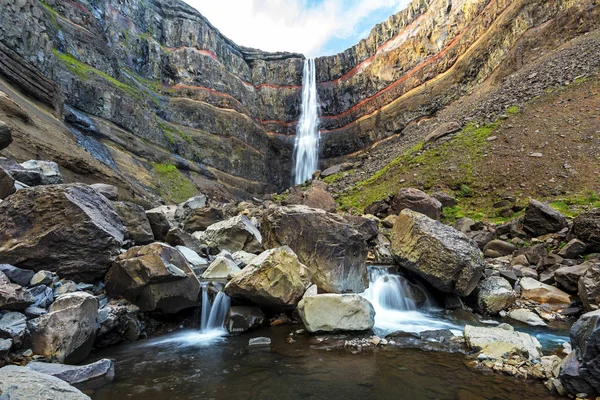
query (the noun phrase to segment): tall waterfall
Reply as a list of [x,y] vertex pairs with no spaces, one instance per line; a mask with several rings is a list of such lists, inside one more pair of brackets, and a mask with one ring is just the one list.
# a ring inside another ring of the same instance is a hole
[[295,167],[294,172],[294,185],[301,184],[312,178],[312,174],[318,169],[319,140],[320,136],[319,128],[318,103],[316,84],[316,76],[315,63],[314,59],[306,59],[304,63],[303,75],[302,106],[300,119],[297,128],[294,152]]

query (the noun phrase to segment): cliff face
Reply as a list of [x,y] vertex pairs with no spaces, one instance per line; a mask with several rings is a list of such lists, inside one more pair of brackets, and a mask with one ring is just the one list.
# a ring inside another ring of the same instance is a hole
[[[99,157],[101,152],[104,163],[136,178],[135,168],[150,170],[156,165],[172,164],[185,171],[252,192],[268,192],[290,185],[293,139],[299,114],[303,56],[289,53],[267,53],[238,46],[220,34],[201,14],[177,0],[2,0],[0,10],[0,74],[32,96],[64,114],[80,144]],[[339,55],[316,59],[318,90],[322,106],[322,160],[354,153],[401,131],[411,122],[429,116],[486,80],[509,56],[524,35],[568,14],[582,27],[565,33],[563,40],[597,25],[597,0],[414,0],[409,7],[373,29],[368,38]]]

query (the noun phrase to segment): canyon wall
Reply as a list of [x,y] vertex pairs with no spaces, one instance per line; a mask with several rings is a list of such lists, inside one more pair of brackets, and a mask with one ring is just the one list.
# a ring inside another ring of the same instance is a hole
[[[291,182],[292,150],[296,124],[299,118],[303,55],[284,53],[267,53],[238,46],[219,33],[202,15],[182,2],[174,0],[0,0],[0,59],[13,61],[0,64],[0,74],[40,101],[44,101],[65,118],[81,145],[86,146],[92,139],[104,148],[102,161],[135,177],[135,169],[167,164],[257,194],[284,188]],[[400,133],[410,123],[429,116],[486,80],[509,56],[527,32],[559,21],[564,27],[562,42],[597,25],[597,0],[414,0],[407,8],[374,28],[367,38],[339,55],[316,59],[318,90],[321,103],[322,151],[323,161],[360,151],[389,136]],[[46,79],[40,84],[34,83],[32,69],[40,71]]]

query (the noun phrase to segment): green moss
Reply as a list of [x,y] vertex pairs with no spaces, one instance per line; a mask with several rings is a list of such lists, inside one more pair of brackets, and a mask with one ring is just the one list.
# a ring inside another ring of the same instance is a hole
[[159,193],[165,200],[176,203],[182,202],[198,194],[198,190],[191,181],[172,164],[153,164],[152,169],[158,181],[156,186]]
[[584,190],[582,193],[559,199],[549,204],[552,207],[560,212],[567,217],[574,218],[587,210],[600,207],[600,197],[596,192],[589,190]]
[[515,105],[508,107],[506,110],[506,114],[511,115],[517,114],[519,111],[519,107],[516,105]]
[[354,174],[356,170],[352,170],[348,171],[341,171],[335,174],[322,178],[322,181],[328,184],[331,184],[348,175]]
[[50,15],[50,19],[53,25],[58,29],[60,29],[60,27],[58,23],[58,19],[59,15],[54,9],[45,2],[40,0],[40,4],[48,11]]
[[157,121],[159,126],[171,143],[175,143],[175,135],[181,138],[188,143],[192,145],[192,138],[186,133],[180,130],[171,124],[161,121]]

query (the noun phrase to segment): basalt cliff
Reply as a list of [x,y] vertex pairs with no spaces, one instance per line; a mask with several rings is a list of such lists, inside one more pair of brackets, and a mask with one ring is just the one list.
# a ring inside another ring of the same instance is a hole
[[[8,96],[0,96],[0,117],[12,128],[15,141],[3,154],[15,159],[44,158],[57,161],[67,179],[92,183],[101,180],[118,185],[132,197],[154,201],[159,197],[177,201],[192,196],[195,190],[212,191],[215,197],[244,193],[272,193],[290,186],[294,137],[300,109],[303,55],[287,53],[268,53],[239,46],[224,36],[194,9],[177,0],[45,0],[4,0],[0,1],[0,90]],[[480,85],[497,83],[527,62],[521,58],[542,46],[552,49],[599,26],[600,8],[596,0],[414,0],[407,8],[374,28],[367,38],[339,55],[317,58],[317,88],[321,104],[322,166],[370,147],[387,138],[405,134],[406,127],[431,116]]]

